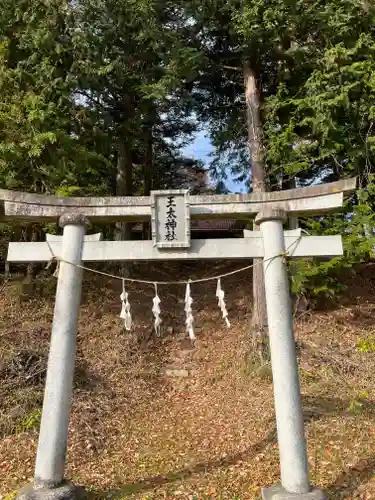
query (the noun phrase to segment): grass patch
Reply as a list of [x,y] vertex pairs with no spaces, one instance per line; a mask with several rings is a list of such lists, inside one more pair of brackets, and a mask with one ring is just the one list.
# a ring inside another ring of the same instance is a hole
[[17,434],[34,430],[39,430],[41,419],[42,412],[39,408],[30,412],[30,414],[28,415],[18,423],[16,425],[13,432]]
[[272,369],[270,363],[260,364],[259,361],[251,357],[247,357],[240,365],[240,373],[242,377],[249,378],[257,378],[268,381],[272,382]]
[[15,499],[18,493],[17,491],[12,491],[14,492],[7,493],[3,498],[3,500],[11,500]]

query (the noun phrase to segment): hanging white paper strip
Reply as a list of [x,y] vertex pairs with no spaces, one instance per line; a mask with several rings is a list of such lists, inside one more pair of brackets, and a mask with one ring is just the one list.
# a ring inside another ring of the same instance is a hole
[[226,307],[226,305],[224,299],[225,294],[221,287],[221,279],[219,278],[217,282],[217,286],[216,295],[218,299],[218,305],[221,310],[223,319],[224,319],[226,323],[228,328],[231,326],[228,317],[228,313]]
[[130,311],[130,304],[128,300],[128,294],[125,289],[125,280],[122,280],[123,288],[122,295],[121,293],[120,298],[122,302],[122,307],[120,315],[120,318],[124,319],[124,323],[126,331],[127,330],[131,330],[132,323],[132,319]]
[[189,282],[186,287],[185,301],[186,323],[186,330],[191,340],[195,340],[196,337],[195,337],[193,325],[194,320],[192,312],[192,306],[193,300],[191,296],[190,286]]
[[58,259],[57,261],[55,270],[53,274],[54,277],[58,278],[59,274],[60,265],[60,261]]
[[160,326],[162,321],[160,317],[161,309],[160,307],[161,301],[158,295],[157,283],[154,284],[155,288],[155,296],[153,299],[153,306],[152,310],[155,320],[154,319],[154,324],[155,332],[157,336],[160,336]]

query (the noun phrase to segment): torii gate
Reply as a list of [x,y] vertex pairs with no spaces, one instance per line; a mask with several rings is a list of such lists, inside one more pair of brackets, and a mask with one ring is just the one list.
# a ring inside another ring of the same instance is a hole
[[[0,220],[58,221],[63,230],[63,237],[47,236],[47,243],[9,243],[8,262],[42,262],[51,260],[51,250],[60,262],[43,408],[33,485],[22,489],[18,497],[23,500],[54,499],[67,500],[76,498],[76,491],[73,485],[64,481],[64,472],[76,345],[76,336],[82,281],[81,261],[167,260],[174,259],[238,259],[263,257],[268,320],[281,474],[281,484],[261,489],[264,500],[321,500],[326,498],[322,490],[310,487],[296,353],[292,325],[292,312],[288,279],[283,256],[287,248],[290,257],[327,256],[343,255],[341,236],[301,236],[299,231],[283,231],[283,224],[288,216],[324,214],[342,207],[344,195],[356,189],[356,178],[312,187],[267,193],[254,193],[247,195],[190,196],[186,190],[153,191],[150,197],[62,198],[0,190]],[[252,219],[254,215],[261,232],[244,231],[244,239],[190,240],[190,218],[223,218]],[[152,241],[101,241],[100,235],[85,236],[85,227],[90,221],[97,222],[139,221],[152,219]]]

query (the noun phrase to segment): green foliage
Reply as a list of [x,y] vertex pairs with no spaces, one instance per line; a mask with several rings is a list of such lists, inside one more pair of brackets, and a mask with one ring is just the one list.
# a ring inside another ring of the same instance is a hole
[[90,173],[90,183],[97,184],[100,180],[97,170],[100,165],[105,165],[105,159],[95,151],[86,147],[79,132],[85,111],[73,100],[73,92],[77,83],[72,72],[72,45],[69,35],[68,21],[64,2],[51,2],[47,4],[38,0],[30,2],[16,2],[7,0],[4,4],[0,21],[0,91],[2,95],[0,106],[0,186],[5,188],[50,193],[54,193],[57,187],[65,183],[90,184],[86,175]]
[[356,414],[362,413],[366,408],[366,404],[368,403],[369,394],[366,392],[362,392],[351,400],[347,410],[348,410],[349,413]]
[[367,338],[359,338],[357,341],[357,349],[362,353],[366,353],[375,352],[375,337],[371,337]]
[[13,491],[15,492],[11,492],[7,494],[5,494],[4,500],[12,500],[16,498],[18,493],[18,491]]
[[[375,68],[375,47],[372,35],[368,33],[361,33],[349,43],[341,42],[334,46],[329,46],[319,58],[312,73],[299,88],[295,96],[291,96],[290,90],[283,84],[279,86],[277,95],[269,99],[267,106],[270,113],[267,129],[269,148],[269,158],[274,163],[282,163],[283,169],[289,176],[301,173],[301,180],[316,178],[334,180],[344,175],[359,175],[362,181],[371,173],[374,157],[373,123],[375,104],[375,84],[373,76]],[[275,124],[278,123],[277,140],[273,141]],[[282,115],[284,123],[279,119]]]
[[304,295],[323,296],[333,299],[338,292],[343,290],[344,287],[340,283],[335,272],[338,267],[342,268],[339,264],[339,259],[335,258],[327,262],[322,263],[314,260],[309,261],[301,260],[291,263],[290,267],[291,283],[291,289],[293,294],[298,295]]
[[325,297],[332,299],[345,289],[340,281],[343,272],[355,272],[355,265],[373,257],[375,245],[375,234],[373,230],[375,226],[375,214],[372,203],[375,195],[375,186],[374,177],[370,174],[366,188],[359,189],[356,193],[355,199],[350,199],[345,202],[343,212],[339,214],[302,220],[301,223],[310,234],[319,235],[341,234],[343,242],[344,255],[340,257],[335,257],[325,261],[318,261],[317,259],[292,261],[289,264],[292,292],[297,295],[309,295]]
[[26,432],[33,430],[39,430],[41,419],[41,410],[39,409],[35,409],[37,410],[34,410],[26,417],[14,427],[13,433],[18,434]]
[[200,52],[184,44],[185,32],[183,11],[176,10],[176,3],[149,0],[116,2],[112,0],[83,1],[78,3],[54,1],[46,3],[41,0],[23,1],[5,0],[0,21],[0,89],[2,96],[0,107],[0,187],[66,196],[115,194],[118,190],[117,179],[119,144],[124,144],[133,169],[132,184],[127,187],[128,194],[141,194],[144,187],[146,164],[151,178],[148,184],[155,183],[155,188],[180,184],[179,173],[186,163],[178,148],[186,143],[197,126],[190,112],[191,100],[186,89],[200,68]]
[[211,174],[221,182],[217,190],[224,192],[223,180],[230,174],[251,183],[243,76],[244,61],[250,64],[256,76],[261,103],[260,116],[264,133],[265,164],[270,190],[335,180],[358,175],[361,189],[347,203],[343,214],[301,220],[301,226],[312,234],[343,234],[345,256],[328,261],[302,260],[290,264],[293,292],[333,297],[341,290],[339,275],[372,255],[374,219],[375,101],[375,8],[361,0],[327,0],[323,2],[268,0],[190,0],[186,1],[134,0],[30,1],[3,0],[0,29],[0,187],[69,196],[128,194],[148,194],[149,190],[189,184],[183,169],[198,165],[181,156],[181,149],[202,124],[208,128],[215,150],[211,168]]

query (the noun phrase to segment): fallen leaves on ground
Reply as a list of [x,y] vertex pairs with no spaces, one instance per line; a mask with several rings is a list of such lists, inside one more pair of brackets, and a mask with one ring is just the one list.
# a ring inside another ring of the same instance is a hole
[[[71,416],[66,476],[90,491],[90,498],[147,499],[257,499],[262,487],[279,481],[279,467],[271,380],[254,375],[246,365],[249,352],[248,324],[251,311],[251,272],[222,280],[232,326],[228,329],[221,319],[215,296],[216,283],[210,282],[192,288],[198,337],[194,346],[184,336],[183,286],[160,287],[163,333],[160,338],[153,335],[151,309],[153,290],[142,285],[128,286],[135,327],[131,335],[125,331],[120,318],[119,284],[87,276],[77,339],[77,370]],[[375,335],[373,323],[375,300],[370,292],[375,270],[370,265],[361,279],[361,289],[354,283],[342,304],[329,311],[310,312],[295,321],[311,477],[313,483],[325,488],[332,499],[375,499],[375,438],[374,403],[375,353],[360,353],[357,348],[357,339]],[[53,308],[53,300],[42,299],[20,304],[10,289],[11,283],[0,297],[3,312],[0,351],[6,357],[30,348],[45,355],[48,351],[49,329]],[[17,433],[5,433],[0,443],[0,494],[2,498],[32,479],[37,442],[37,430],[32,429]],[[166,377],[162,369],[169,365],[189,371],[189,377]],[[197,265],[184,271],[202,276],[208,269]],[[11,401],[8,397],[3,413],[9,412]],[[1,390],[4,397],[7,386],[4,378]],[[147,270],[157,276],[158,269]],[[40,383],[35,390],[42,394]],[[167,270],[174,276],[175,268]]]

